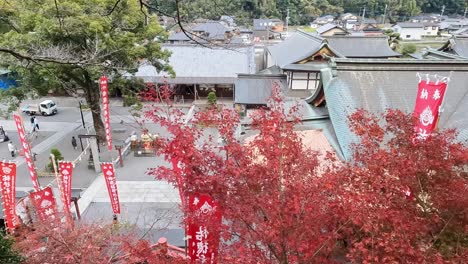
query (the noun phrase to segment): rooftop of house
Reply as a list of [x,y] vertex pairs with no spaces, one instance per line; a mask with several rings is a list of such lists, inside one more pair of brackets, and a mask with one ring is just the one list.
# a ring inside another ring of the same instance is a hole
[[461,28],[451,33],[451,34],[456,35],[468,35],[468,27],[463,27],[465,28]]
[[283,21],[279,19],[273,18],[275,19],[253,19],[253,30],[265,30],[269,27],[268,26],[270,22],[272,25],[272,26],[280,24],[281,26],[283,23]]
[[438,26],[438,24],[434,23],[427,22],[425,23],[419,23],[405,22],[402,22],[398,23],[394,26],[400,26],[402,28],[423,28],[429,26]]
[[346,159],[351,159],[351,144],[358,140],[349,128],[348,119],[352,113],[361,108],[376,113],[381,113],[390,108],[399,109],[409,113],[413,111],[416,98],[418,80],[417,73],[424,75],[427,73],[450,77],[445,99],[444,110],[439,123],[441,128],[455,128],[459,131],[458,140],[464,142],[468,141],[468,98],[468,61],[456,60],[402,60],[348,59],[337,58],[330,62],[332,67],[322,71],[322,78],[328,110],[341,149]]
[[191,39],[186,35],[188,34],[195,39],[199,39],[194,33],[206,33],[206,36],[200,39],[217,40],[225,40],[225,33],[231,32],[231,29],[226,26],[222,23],[218,21],[208,21],[208,22],[196,25],[185,34],[184,32],[178,32],[173,34],[169,36],[168,41],[188,41]]
[[329,24],[326,24],[316,29],[316,31],[318,34],[322,34],[332,29],[337,28],[342,30],[346,32],[347,32],[346,30],[341,27],[337,25],[332,23],[327,23]]

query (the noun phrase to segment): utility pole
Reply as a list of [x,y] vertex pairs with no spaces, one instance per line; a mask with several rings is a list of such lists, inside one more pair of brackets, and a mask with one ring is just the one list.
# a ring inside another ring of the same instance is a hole
[[387,3],[385,6],[383,18],[382,24],[385,24],[386,16],[386,14],[388,6]]
[[443,5],[441,13],[441,21],[445,10],[445,5]]
[[366,12],[366,7],[364,7],[363,12],[362,19],[362,23],[364,21]]
[[[289,8],[287,9],[286,22],[286,36],[288,36],[288,26],[289,22],[288,24],[289,20]],[[466,10],[465,13],[466,15]]]
[[468,11],[468,7],[466,7],[464,13],[464,19],[466,19],[466,15]]

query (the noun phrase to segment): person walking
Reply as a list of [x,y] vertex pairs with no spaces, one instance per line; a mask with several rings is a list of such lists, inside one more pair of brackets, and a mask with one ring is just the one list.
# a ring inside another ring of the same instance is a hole
[[34,122],[35,116],[34,115],[30,117],[31,132],[34,132],[35,130],[35,126]]
[[15,157],[16,149],[15,145],[11,142],[13,141],[10,141],[8,144],[8,149],[10,152],[12,157]]
[[77,148],[77,142],[75,137],[73,135],[72,138],[71,143],[74,149],[76,150]]
[[38,119],[34,116],[33,119],[34,119],[33,122],[33,132],[35,132],[37,128],[38,131],[39,129]]

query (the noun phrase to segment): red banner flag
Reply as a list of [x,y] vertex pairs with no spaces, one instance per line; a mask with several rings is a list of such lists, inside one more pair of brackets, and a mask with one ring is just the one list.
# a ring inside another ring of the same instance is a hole
[[69,161],[59,161],[60,182],[61,186],[60,190],[63,197],[64,209],[67,214],[70,214],[71,194],[72,181],[73,163]]
[[40,221],[46,221],[50,219],[54,220],[58,219],[56,217],[57,210],[56,207],[56,203],[53,194],[52,188],[50,186],[40,190],[30,193],[30,198],[35,208]]
[[218,203],[213,201],[210,196],[202,194],[193,194],[189,196],[189,210],[188,231],[189,241],[188,248],[190,257],[193,262],[197,261],[203,263],[217,263],[217,256],[220,237],[219,230],[221,224],[222,214]]
[[13,230],[19,223],[18,218],[16,214],[16,164],[12,162],[4,162],[0,161],[0,185],[2,194],[2,198],[6,223],[8,229]]
[[39,184],[37,178],[37,176],[34,164],[31,154],[28,141],[25,133],[21,116],[14,114],[14,118],[20,141],[22,148],[23,149],[26,162],[30,175],[33,185],[34,189],[37,190],[39,189]]
[[114,215],[115,214],[120,214],[120,207],[117,187],[115,173],[114,168],[112,163],[101,163],[101,167],[106,183]]
[[104,122],[106,134],[106,138],[108,146],[108,150],[111,151],[112,149],[112,141],[110,123],[109,101],[108,85],[108,81],[106,76],[102,76],[99,81],[101,90],[102,99],[104,116]]
[[439,116],[440,109],[447,86],[447,83],[443,82],[438,83],[421,81],[418,85],[418,90],[414,112],[413,114],[417,119],[416,127],[415,128],[417,135],[418,139],[423,139],[427,138],[430,134],[436,127]]

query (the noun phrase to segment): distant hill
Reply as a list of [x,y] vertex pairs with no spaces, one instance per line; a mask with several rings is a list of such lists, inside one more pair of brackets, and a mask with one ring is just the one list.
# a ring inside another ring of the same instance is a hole
[[[238,24],[248,25],[252,23],[252,18],[278,18],[285,20],[289,9],[289,23],[292,25],[301,25],[306,24],[315,18],[325,14],[338,15],[345,12],[350,12],[357,15],[362,14],[364,6],[366,9],[366,17],[381,17],[384,13],[386,5],[387,7],[386,13],[388,18],[394,21],[403,19],[422,13],[440,13],[445,4],[444,14],[458,14],[462,15],[467,5],[467,1],[463,0],[348,0],[191,0],[189,1],[180,1],[180,8],[181,17],[187,22],[197,18],[218,19],[222,15],[235,16]],[[149,0],[151,5],[163,13],[173,15],[176,9],[174,0],[165,1],[155,0]]]

